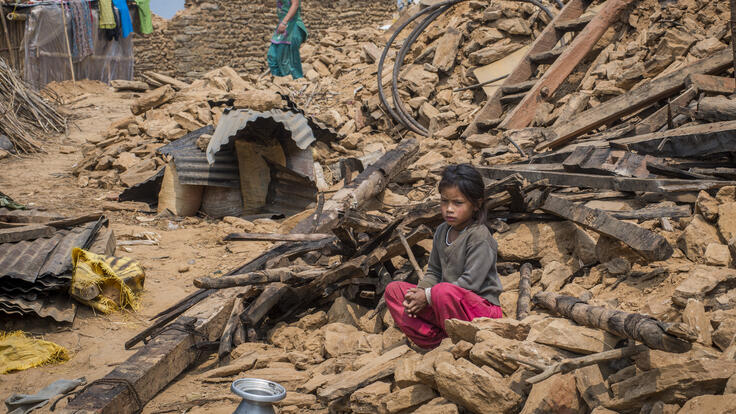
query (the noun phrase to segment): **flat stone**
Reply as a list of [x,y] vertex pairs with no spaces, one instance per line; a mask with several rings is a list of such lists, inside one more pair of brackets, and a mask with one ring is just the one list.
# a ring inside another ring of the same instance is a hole
[[325,340],[324,344],[326,353],[330,356],[334,357],[344,355],[357,355],[369,352],[373,350],[367,334],[359,330],[353,326],[341,323],[331,323],[322,328]]
[[391,392],[391,386],[390,382],[378,381],[357,390],[350,395],[350,408],[354,413],[363,414],[373,414],[379,412],[381,408],[381,399]]
[[435,369],[438,364],[444,362],[453,362],[456,360],[450,351],[452,348],[451,342],[446,346],[441,348],[439,347],[423,356],[422,360],[416,365],[414,375],[418,378],[420,382],[435,389],[437,388],[435,380],[436,369]]
[[716,200],[721,204],[725,204],[731,202],[736,202],[736,186],[725,186],[720,188],[716,194]]
[[610,400],[610,396],[608,390],[608,386],[602,375],[599,364],[595,364],[584,367],[578,369],[573,372],[577,389],[581,397],[585,402],[588,407],[592,409],[604,404]]
[[545,266],[543,270],[541,282],[543,288],[548,291],[557,292],[562,288],[572,273],[571,269],[563,264],[556,261],[552,261]]
[[718,222],[718,230],[725,241],[729,241],[736,237],[736,202],[728,202],[720,205],[718,211],[719,211]]
[[432,400],[420,407],[415,410],[412,414],[459,414],[459,410],[457,406],[453,403],[442,397],[439,397]]
[[614,397],[605,407],[619,411],[626,411],[636,409],[648,401],[657,400],[666,403],[682,403],[695,396],[706,394],[717,394],[723,392],[727,381],[736,371],[736,362],[730,361],[706,360],[693,360],[685,363],[671,365],[647,371],[633,377],[612,385],[611,389]]
[[275,404],[280,407],[288,406],[308,407],[313,405],[317,403],[317,399],[315,395],[311,394],[307,394],[289,391],[284,399]]
[[698,333],[698,342],[699,342],[706,346],[711,346],[712,342],[710,318],[705,314],[705,308],[702,302],[695,299],[688,299],[687,304],[682,314],[683,321]]
[[473,147],[482,149],[485,148],[489,148],[499,144],[500,140],[497,136],[487,133],[480,134],[474,134],[466,138],[466,142]]
[[705,413],[736,413],[736,394],[729,394],[727,395],[703,395],[692,398],[685,403],[678,412],[678,414]]
[[709,305],[706,296],[710,294],[718,287],[724,285],[729,285],[736,281],[736,270],[719,267],[715,267],[702,265],[698,265],[693,268],[686,279],[677,286],[673,295],[672,300],[674,304],[682,307],[686,306],[687,302],[690,298],[703,301],[707,308]]
[[245,377],[264,379],[279,383],[288,391],[297,391],[297,389],[309,380],[309,374],[305,371],[297,371],[296,369],[284,367],[275,367],[271,368],[266,368],[250,370],[243,373]]
[[281,108],[283,105],[283,99],[276,92],[269,90],[248,90],[234,94],[234,107],[239,108],[245,108],[261,112],[270,110],[276,108]]
[[[708,223],[701,214],[696,214],[680,236],[677,241],[677,245],[691,261],[698,263],[705,263],[705,252],[708,245],[712,243],[720,244],[721,241],[716,228]],[[721,218],[719,218],[719,226],[720,228]]]
[[728,347],[732,345],[734,337],[736,337],[736,318],[723,321],[719,324],[717,329],[713,332],[712,337],[712,341],[714,345],[723,351],[725,351]]
[[470,360],[479,365],[486,365],[503,374],[511,374],[521,367],[517,361],[506,356],[508,354],[520,356],[537,362],[543,365],[550,365],[557,358],[571,355],[552,347],[529,341],[520,341],[504,338],[491,331],[485,330],[477,332],[477,341],[470,352]]
[[565,221],[563,222],[518,222],[510,225],[509,231],[496,235],[499,247],[498,252],[499,260],[506,261],[522,262],[547,258],[551,260],[565,261],[564,259],[568,257],[575,248],[575,236],[577,229],[573,223]]
[[495,377],[465,359],[459,359],[453,363],[449,362],[442,362],[437,364],[435,378],[438,390],[442,396],[460,405],[474,413],[492,413],[509,414],[517,412],[522,402],[522,398]]
[[705,263],[709,265],[720,266],[730,266],[732,261],[731,253],[728,246],[723,244],[717,243],[712,243],[707,245],[704,256]]
[[531,28],[525,20],[521,18],[510,18],[508,19],[502,19],[498,20],[495,24],[496,28],[502,31],[512,35],[519,35],[528,36],[532,34]]
[[463,35],[456,27],[448,27],[444,34],[440,38],[437,43],[437,47],[433,58],[432,65],[442,72],[450,72],[454,65],[458,48],[463,37]]
[[423,384],[417,384],[396,391],[383,397],[381,401],[383,412],[387,412],[392,414],[401,412],[404,410],[409,410],[435,398],[437,395],[433,389]]
[[319,311],[314,313],[307,315],[301,318],[295,325],[300,328],[306,330],[313,330],[318,329],[322,327],[328,323],[329,319],[327,313],[323,311]]
[[404,388],[421,382],[415,373],[417,365],[421,362],[423,356],[417,353],[413,353],[400,359],[396,365],[394,375],[394,380],[397,386],[401,388]]
[[476,343],[476,336],[479,331],[484,330],[489,330],[502,337],[521,341],[526,339],[531,327],[526,323],[509,318],[491,319],[493,318],[477,318],[472,321],[464,321],[456,319],[452,319],[445,321],[445,329],[449,336],[455,341],[466,341],[470,343]]
[[480,66],[489,64],[499,60],[524,46],[523,44],[514,42],[507,38],[505,38],[496,42],[491,45],[470,54],[470,60],[472,64]]
[[589,328],[577,325],[573,322],[566,319],[555,318],[548,321],[544,321],[533,325],[528,337],[528,340],[581,354],[589,354],[601,352],[613,349],[619,340],[619,338],[601,330]]
[[327,313],[329,322],[332,323],[339,323],[346,324],[358,327],[359,325],[360,318],[369,311],[366,307],[353,303],[341,296],[334,300],[332,305]]
[[534,384],[522,410],[519,414],[533,414],[549,412],[564,413],[580,413],[584,408],[584,404],[579,399],[574,375],[570,373],[571,374],[555,375],[541,382]]

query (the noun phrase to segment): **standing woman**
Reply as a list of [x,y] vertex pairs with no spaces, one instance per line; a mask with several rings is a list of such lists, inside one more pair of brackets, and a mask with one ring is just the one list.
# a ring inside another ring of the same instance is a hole
[[301,61],[299,49],[301,44],[307,39],[307,30],[301,18],[301,0],[277,0],[277,15],[279,19],[279,24],[274,34],[271,39],[271,45],[268,52],[267,59],[270,71],[275,76],[286,76],[291,74],[294,79],[303,77]]

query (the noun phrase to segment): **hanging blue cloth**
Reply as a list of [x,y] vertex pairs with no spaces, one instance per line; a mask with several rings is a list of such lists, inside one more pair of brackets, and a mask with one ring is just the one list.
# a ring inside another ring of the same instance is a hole
[[126,0],[113,0],[114,7],[117,7],[120,12],[121,24],[122,30],[122,34],[123,38],[127,38],[133,31],[133,27],[131,19],[130,12],[128,8]]

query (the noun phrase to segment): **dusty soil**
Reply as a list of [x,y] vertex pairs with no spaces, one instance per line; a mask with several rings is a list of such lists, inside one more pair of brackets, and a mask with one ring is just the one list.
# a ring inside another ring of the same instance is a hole
[[[132,257],[143,265],[146,271],[145,290],[140,311],[101,315],[80,304],[74,324],[60,325],[46,320],[0,317],[0,330],[23,330],[66,347],[72,358],[66,363],[36,368],[1,376],[0,381],[0,399],[4,400],[13,393],[34,393],[57,379],[85,377],[90,381],[102,377],[134,353],[140,346],[128,351],[124,349],[124,342],[149,325],[149,318],[195,290],[191,279],[220,270],[224,272],[244,263],[270,245],[262,242],[241,242],[228,246],[220,241],[229,228],[223,223],[195,217],[180,221],[164,219],[149,221],[155,215],[132,211],[105,211],[118,239],[145,231],[154,232],[161,236],[158,246],[128,246],[129,253],[119,247],[115,255]],[[71,173],[72,168],[82,157],[80,147],[89,138],[102,134],[113,120],[129,115],[132,95],[116,93],[100,83],[84,81],[71,88],[67,83],[54,89],[65,102],[73,102],[63,107],[75,116],[67,135],[49,136],[45,146],[46,153],[19,158],[7,158],[0,161],[0,190],[18,201],[32,207],[56,212],[67,216],[102,210],[120,189],[80,188]],[[230,396],[229,384],[215,384],[211,390],[191,389],[174,384],[146,407],[146,412],[166,411],[173,403],[210,396]],[[226,400],[220,405],[223,412],[232,412],[236,403]]]

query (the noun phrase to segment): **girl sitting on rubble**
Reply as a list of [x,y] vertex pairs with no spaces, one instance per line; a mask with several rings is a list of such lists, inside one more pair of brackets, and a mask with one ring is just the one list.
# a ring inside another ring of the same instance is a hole
[[277,76],[287,76],[291,74],[293,79],[302,78],[303,74],[299,49],[301,45],[307,38],[307,30],[301,18],[301,0],[277,0],[277,14],[279,21],[277,28],[271,39],[271,44],[267,56],[267,61],[272,75]]
[[388,308],[399,329],[416,344],[423,348],[435,348],[447,335],[443,326],[446,319],[456,319],[470,321],[479,317],[501,318],[502,314],[499,299],[502,286],[496,270],[497,244],[486,225],[486,211],[484,207],[484,186],[480,173],[468,164],[448,166],[444,171],[439,185],[441,213],[445,222],[438,227],[434,235],[432,249],[425,277],[416,285],[405,282],[392,282],[386,288],[384,297]]

